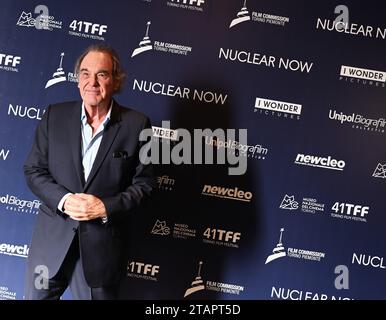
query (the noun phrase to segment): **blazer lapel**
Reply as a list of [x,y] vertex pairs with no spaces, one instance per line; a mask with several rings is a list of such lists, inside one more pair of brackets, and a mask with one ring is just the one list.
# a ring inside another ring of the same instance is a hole
[[79,180],[80,186],[84,186],[85,183],[84,178],[82,162],[81,153],[81,107],[82,103],[78,102],[75,106],[75,110],[72,114],[68,128],[69,128],[69,132],[71,151],[73,157],[74,165],[77,176]]
[[100,145],[89,176],[84,187],[84,192],[88,188],[99,169],[110,149],[120,128],[120,112],[118,104],[114,101],[112,108],[110,121],[107,125],[103,134],[102,140]]

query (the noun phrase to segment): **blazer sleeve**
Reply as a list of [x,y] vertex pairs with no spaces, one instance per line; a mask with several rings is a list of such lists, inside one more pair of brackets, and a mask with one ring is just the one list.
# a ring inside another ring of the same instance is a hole
[[[137,207],[142,201],[150,196],[155,186],[154,172],[152,164],[143,164],[139,159],[139,151],[144,144],[151,143],[151,137],[149,141],[139,141],[139,133],[136,138],[138,142],[138,151],[136,155],[136,164],[135,173],[132,179],[132,184],[123,191],[112,197],[107,197],[101,199],[105,206],[107,212],[108,222],[113,221],[123,215],[127,215],[129,211]],[[142,124],[141,129],[147,129],[152,127],[150,121],[147,117]]]
[[36,130],[33,145],[25,162],[23,168],[27,184],[33,193],[43,201],[45,205],[49,207],[54,212],[56,212],[58,204],[64,195],[70,192],[72,192],[57,183],[50,173],[48,161],[49,147],[49,119],[51,106],[49,106],[43,116]]

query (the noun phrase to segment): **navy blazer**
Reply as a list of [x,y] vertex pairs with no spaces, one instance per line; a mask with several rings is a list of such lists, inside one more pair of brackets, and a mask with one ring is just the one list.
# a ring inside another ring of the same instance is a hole
[[[28,271],[31,276],[37,265],[47,265],[50,279],[57,273],[76,233],[79,237],[80,251],[86,281],[90,287],[100,287],[115,284],[126,270],[126,249],[127,221],[130,214],[144,198],[149,196],[154,186],[152,169],[150,165],[143,165],[139,160],[139,150],[144,143],[139,141],[140,130],[151,127],[149,119],[139,112],[120,106],[114,100],[110,120],[106,128],[94,163],[87,181],[84,181],[81,153],[81,110],[82,102],[69,102],[49,106],[36,130],[35,140],[24,165],[24,172],[28,186],[43,202],[40,207],[29,253]],[[101,218],[83,222],[74,221],[56,208],[63,196],[69,192],[91,194],[101,199],[107,210],[108,222],[103,224]]]

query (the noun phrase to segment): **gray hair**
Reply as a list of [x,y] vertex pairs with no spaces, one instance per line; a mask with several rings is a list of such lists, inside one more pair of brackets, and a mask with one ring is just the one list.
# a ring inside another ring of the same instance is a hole
[[80,66],[83,60],[88,53],[93,52],[100,52],[108,54],[111,58],[113,65],[112,75],[114,80],[116,83],[116,88],[114,92],[115,93],[119,92],[122,88],[125,77],[125,74],[123,69],[118,55],[114,49],[109,46],[105,44],[94,44],[86,48],[84,52],[80,55],[76,62],[75,67],[75,74],[79,76]]

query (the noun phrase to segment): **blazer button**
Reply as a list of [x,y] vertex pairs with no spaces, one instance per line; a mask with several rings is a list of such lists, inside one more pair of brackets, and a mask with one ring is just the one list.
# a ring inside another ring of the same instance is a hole
[[78,229],[74,227],[72,228],[73,232],[76,232],[77,230]]

